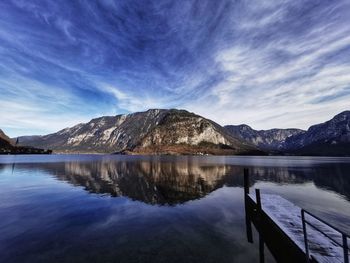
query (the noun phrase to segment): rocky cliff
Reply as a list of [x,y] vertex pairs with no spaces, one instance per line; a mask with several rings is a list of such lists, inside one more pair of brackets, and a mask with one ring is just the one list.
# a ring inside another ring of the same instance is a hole
[[259,130],[253,130],[250,126],[242,124],[244,125],[228,125],[224,128],[233,136],[240,139],[252,144],[261,149],[266,151],[270,151],[274,152],[283,150],[284,144],[287,138],[300,134],[306,132],[300,129],[281,129]]
[[307,131],[305,131],[298,129],[282,129],[260,130],[255,130],[247,125],[230,125],[224,127],[232,136],[254,145],[258,148],[273,154],[306,155],[333,156],[350,156],[350,111],[344,111],[330,120],[323,123],[311,126]]
[[330,120],[323,123],[311,126],[306,132],[287,138],[284,147],[284,151],[294,154],[311,155],[346,156],[350,156],[350,111],[344,111]]
[[88,152],[142,154],[258,154],[262,154],[254,146],[247,142],[243,142],[228,133],[223,127],[212,121],[190,112],[183,110],[176,110],[152,109],[145,112],[140,112],[126,115],[108,116],[93,119],[87,123],[77,125],[73,127],[64,129],[56,133],[43,136],[25,136],[19,138],[21,144],[37,147],[50,148],[57,152]]

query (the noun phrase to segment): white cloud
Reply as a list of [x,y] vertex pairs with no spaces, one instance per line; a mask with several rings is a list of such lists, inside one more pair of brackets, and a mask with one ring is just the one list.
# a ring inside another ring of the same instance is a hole
[[[311,124],[326,120],[341,111],[349,108],[350,62],[346,60],[350,48],[349,9],[346,1],[328,2],[316,4],[299,0],[267,0],[253,3],[249,0],[233,4],[222,2],[214,8],[210,1],[174,5],[156,4],[150,7],[148,14],[155,12],[146,22],[125,13],[123,6],[109,0],[103,2],[107,10],[95,8],[93,1],[79,3],[73,8],[53,2],[43,5],[26,1],[15,1],[16,8],[12,8],[11,4],[3,4],[5,12],[0,19],[0,101],[4,109],[0,117],[1,127],[17,133],[50,132],[102,115],[140,111],[152,108],[185,108],[224,124],[247,123],[255,128],[296,127],[306,128]],[[110,17],[118,16],[128,22],[119,24]],[[143,5],[136,6],[125,4],[128,9],[138,11]],[[20,9],[23,15],[17,16]]]
[[[88,121],[92,116],[87,107],[75,94],[66,89],[55,86],[50,86],[35,80],[15,75],[11,75],[6,78],[0,78],[0,104],[2,108],[0,118],[1,128],[10,136],[14,136],[36,134],[44,134],[54,132],[63,128],[71,126],[81,122]],[[90,109],[95,108],[91,104]]]
[[[227,78],[211,89],[210,93],[203,95],[199,101],[184,105],[189,109],[217,121],[222,124],[234,124],[247,123],[255,128],[262,129],[277,127],[285,128],[290,127],[308,128],[310,125],[328,120],[341,111],[349,109],[350,87],[350,63],[340,62],[331,58],[343,49],[350,47],[350,30],[341,28],[337,29],[330,26],[322,27],[327,36],[318,31],[312,30],[307,34],[303,35],[302,41],[290,40],[279,38],[264,46],[254,47],[248,45],[236,44],[232,47],[222,51],[217,54],[216,60],[222,71],[227,73]],[[287,58],[278,59],[280,51]]]
[[116,105],[119,109],[124,110],[131,112],[146,110],[152,108],[165,108],[169,107],[170,103],[169,99],[161,98],[157,98],[147,93],[142,93],[142,91],[138,91],[136,94],[131,91],[125,91],[121,89],[111,85],[107,84],[100,84],[96,86],[98,86],[101,91],[108,93],[114,96],[117,100]]

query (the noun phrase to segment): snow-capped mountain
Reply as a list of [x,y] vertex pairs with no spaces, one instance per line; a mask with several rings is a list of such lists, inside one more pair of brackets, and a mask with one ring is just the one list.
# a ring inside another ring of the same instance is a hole
[[285,142],[284,147],[285,151],[298,154],[309,155],[350,155],[350,111],[344,111],[333,118],[327,122],[311,126],[306,132],[287,138]]
[[287,138],[304,133],[306,131],[299,129],[281,129],[259,130],[255,130],[247,125],[244,124],[240,125],[230,125],[224,126],[227,131],[233,136],[240,139],[250,143],[254,145],[260,149],[268,151],[281,151],[285,142]]
[[176,110],[152,109],[145,112],[140,112],[126,115],[108,116],[93,119],[87,123],[77,125],[73,127],[64,129],[56,133],[43,136],[25,136],[19,138],[21,145],[27,145],[46,148],[61,152],[92,152],[111,153],[115,152],[138,153],[147,153],[151,154],[155,153],[190,154],[246,154],[254,152],[258,153],[255,147],[231,136],[224,128],[212,121],[184,110]]
[[254,145],[260,149],[272,153],[300,155],[313,155],[336,156],[350,155],[350,111],[344,111],[327,122],[311,126],[307,131],[305,131],[298,129],[284,129],[258,130],[253,129],[247,125],[230,125],[224,127],[232,136],[245,141]]
[[337,115],[331,120],[324,123],[312,126],[306,131],[298,129],[285,129],[255,130],[246,125],[230,125],[223,127],[208,119],[184,110],[151,109],[145,112],[140,112],[126,115],[108,116],[93,119],[87,123],[79,124],[73,127],[64,129],[56,133],[43,136],[24,136],[19,138],[20,145],[30,146],[48,149],[52,149],[57,152],[85,152],[145,154],[262,154],[261,150],[274,154],[317,155],[350,155],[350,111],[345,111]]

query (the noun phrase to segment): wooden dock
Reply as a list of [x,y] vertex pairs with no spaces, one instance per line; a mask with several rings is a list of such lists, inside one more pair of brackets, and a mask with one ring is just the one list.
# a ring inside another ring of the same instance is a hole
[[[278,195],[272,194],[261,194],[257,188],[255,194],[249,194],[249,184],[245,182],[245,197],[247,233],[248,241],[252,242],[253,240],[250,223],[251,221],[259,232],[260,254],[260,261],[264,263],[264,243],[267,246],[278,262],[294,262],[345,263],[349,263],[349,249],[350,245],[349,238],[346,234],[319,218]],[[247,180],[247,172],[245,172],[245,181]]]

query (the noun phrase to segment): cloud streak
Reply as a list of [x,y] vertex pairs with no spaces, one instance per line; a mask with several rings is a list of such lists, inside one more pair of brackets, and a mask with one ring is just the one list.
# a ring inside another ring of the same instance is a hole
[[2,13],[0,20],[0,103],[5,106],[0,118],[1,127],[11,135],[51,132],[97,116],[139,111],[151,108],[185,108],[208,117],[222,124],[232,124],[247,123],[256,128],[289,127],[307,128],[311,124],[323,121],[342,110],[348,109],[350,90],[349,74],[350,70],[350,27],[350,5],[346,0],[334,1],[303,1],[299,0],[251,1],[123,1],[104,0],[98,1],[12,1],[0,2]]

